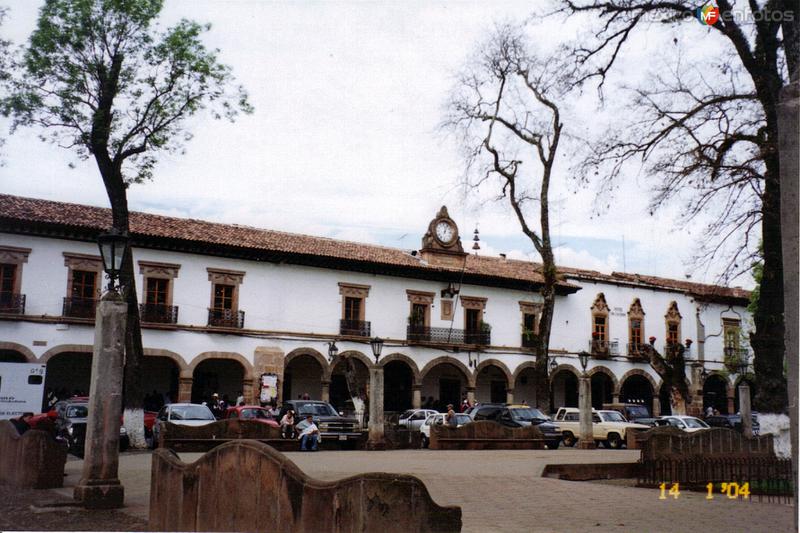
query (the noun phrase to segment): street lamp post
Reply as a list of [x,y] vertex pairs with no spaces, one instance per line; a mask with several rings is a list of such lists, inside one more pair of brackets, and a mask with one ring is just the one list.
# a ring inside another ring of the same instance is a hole
[[106,509],[123,507],[124,489],[118,477],[120,417],[122,410],[122,389],[125,339],[127,320],[127,303],[114,287],[114,282],[119,276],[127,249],[127,235],[113,231],[99,236],[98,242],[105,271],[110,279],[108,290],[101,299],[96,312],[94,340],[84,459],[82,476],[74,490],[74,498],[88,508]]
[[378,364],[384,342],[381,338],[375,336],[370,342],[373,354],[375,358],[375,365],[370,368],[369,420],[368,425],[368,429],[369,435],[367,445],[368,449],[377,450],[385,450],[384,423],[384,368]]
[[748,369],[748,356],[745,352],[741,358],[738,367],[738,372],[740,377],[739,392],[739,410],[741,419],[743,435],[749,438],[753,436],[752,429],[752,420],[751,407],[750,388],[747,382],[744,378]]
[[579,353],[579,359],[582,369],[582,373],[579,379],[579,426],[580,432],[578,448],[583,449],[595,449],[595,444],[593,435],[592,420],[591,395],[591,382],[586,370],[590,355],[584,351]]

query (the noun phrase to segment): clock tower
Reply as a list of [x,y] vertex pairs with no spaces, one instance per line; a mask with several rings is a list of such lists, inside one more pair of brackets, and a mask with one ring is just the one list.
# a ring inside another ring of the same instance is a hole
[[429,263],[458,267],[462,267],[464,258],[467,254],[463,250],[457,226],[450,217],[446,207],[442,206],[436,216],[429,224],[428,229],[422,239],[421,258]]

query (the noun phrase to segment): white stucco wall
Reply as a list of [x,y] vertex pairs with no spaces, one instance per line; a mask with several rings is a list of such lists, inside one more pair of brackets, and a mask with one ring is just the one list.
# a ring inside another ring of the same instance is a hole
[[[418,371],[438,357],[446,356],[472,371],[468,352],[454,352],[405,344],[407,319],[410,308],[406,289],[435,293],[430,326],[449,327],[452,323],[441,320],[440,293],[447,283],[291,265],[249,261],[136,248],[133,259],[182,265],[173,285],[173,304],[179,306],[179,325],[205,328],[211,296],[207,267],[247,272],[239,289],[239,309],[245,311],[245,328],[267,332],[249,336],[178,330],[143,329],[144,347],[175,352],[189,364],[204,352],[237,353],[252,364],[256,347],[273,347],[286,354],[298,348],[311,348],[326,355],[328,339],[302,337],[309,334],[338,335],[342,304],[338,282],[370,285],[364,316],[371,322],[372,334],[387,339],[383,354],[402,353],[415,361]],[[628,310],[634,298],[639,298],[645,313],[643,338],[657,336],[656,347],[662,349],[666,335],[664,316],[672,300],[676,301],[682,317],[681,338],[695,341],[690,358],[697,358],[697,312],[706,332],[705,358],[721,368],[722,341],[721,336],[721,318],[738,314],[746,318],[746,310],[718,304],[705,305],[680,292],[571,279],[583,289],[568,296],[557,297],[550,344],[558,364],[579,368],[576,353],[588,349],[592,328],[590,308],[598,293],[603,292],[610,310],[609,339],[619,341],[619,358],[590,361],[589,370],[601,365],[620,381],[632,368],[648,373],[657,384],[661,381],[646,363],[629,361],[625,356],[628,339]],[[95,243],[8,234],[0,234],[0,245],[32,248],[22,271],[22,291],[26,296],[26,316],[60,317],[63,298],[66,294],[68,269],[64,264],[63,252],[98,255]],[[522,318],[519,301],[540,301],[540,296],[531,292],[490,287],[463,285],[461,295],[487,298],[484,320],[492,325],[492,348],[483,350],[479,360],[498,359],[513,373],[523,364],[534,360],[530,353],[519,350]],[[20,344],[39,358],[62,345],[92,345],[93,328],[83,325],[0,320],[0,342]],[[372,358],[367,338],[362,342],[338,341],[339,351],[356,350]],[[292,391],[296,394],[305,388],[321,388],[303,371]],[[532,399],[533,386],[520,384],[515,400]],[[490,379],[481,380],[476,395],[479,400],[488,400]],[[452,328],[464,329],[464,312],[460,304],[455,310]],[[422,397],[438,395],[434,378],[423,384]],[[136,265],[137,287],[141,301],[143,284]],[[453,366],[435,372],[453,372]],[[564,392],[556,389],[556,398]]]

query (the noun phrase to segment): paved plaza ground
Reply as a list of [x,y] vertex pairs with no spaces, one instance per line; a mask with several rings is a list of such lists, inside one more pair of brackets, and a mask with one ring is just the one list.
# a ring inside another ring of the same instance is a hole
[[[459,505],[463,510],[463,532],[593,532],[597,531],[686,533],[793,532],[792,507],[784,504],[735,501],[720,497],[708,502],[703,494],[683,491],[678,499],[659,500],[659,491],[608,483],[564,481],[539,477],[545,464],[636,461],[639,451],[597,450],[588,451],[563,448],[555,451],[447,451],[407,450],[380,452],[332,451],[286,454],[305,472],[320,479],[333,480],[363,472],[378,471],[414,474],[425,482],[434,500],[441,505]],[[70,457],[66,469],[65,488],[54,491],[24,491],[14,495],[0,494],[0,529],[69,529],[136,530],[146,528],[149,495],[150,455],[144,451],[121,454],[120,477],[126,489],[126,506],[123,513],[93,513],[77,508],[30,509],[29,503],[61,500],[68,501],[79,478],[82,461]],[[194,461],[201,454],[181,454],[183,461]]]

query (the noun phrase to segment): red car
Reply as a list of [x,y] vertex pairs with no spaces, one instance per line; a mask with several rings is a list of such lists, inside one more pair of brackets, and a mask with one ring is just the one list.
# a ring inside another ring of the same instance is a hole
[[224,418],[227,419],[237,418],[249,420],[254,420],[278,428],[279,424],[266,408],[258,406],[238,406],[227,408]]

